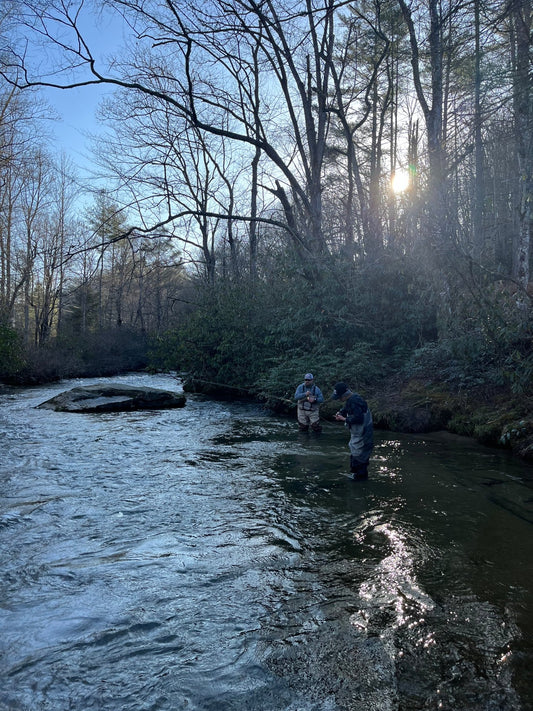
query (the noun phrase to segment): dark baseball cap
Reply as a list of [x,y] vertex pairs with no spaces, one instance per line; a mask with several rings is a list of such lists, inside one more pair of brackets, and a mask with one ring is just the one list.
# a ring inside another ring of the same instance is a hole
[[333,399],[338,399],[344,395],[348,390],[349,392],[349,388],[347,384],[343,382],[339,382],[335,384],[334,389],[332,396]]

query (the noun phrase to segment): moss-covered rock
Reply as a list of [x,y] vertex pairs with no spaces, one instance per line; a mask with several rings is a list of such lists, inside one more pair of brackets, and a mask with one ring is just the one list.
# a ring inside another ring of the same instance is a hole
[[503,426],[499,439],[499,445],[510,448],[517,455],[529,460],[533,461],[533,415],[530,414],[528,417],[506,422]]
[[533,398],[513,396],[506,388],[493,389],[474,388],[467,390],[455,391],[440,383],[431,380],[413,379],[404,381],[399,380],[382,384],[368,398],[372,409],[375,427],[398,432],[422,433],[444,429],[452,433],[475,438],[480,444],[510,449],[515,455],[533,462]]
[[449,392],[432,384],[417,380],[390,383],[382,390],[376,390],[369,398],[369,402],[372,409],[375,427],[399,432],[420,433],[446,429],[454,411],[454,404]]

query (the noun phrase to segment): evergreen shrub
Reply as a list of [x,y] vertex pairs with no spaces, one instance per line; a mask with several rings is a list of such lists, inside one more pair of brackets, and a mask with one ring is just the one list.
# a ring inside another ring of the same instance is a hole
[[0,325],[0,379],[7,382],[17,379],[18,374],[22,372],[26,364],[22,339],[16,330],[6,325]]
[[226,287],[218,291],[205,293],[197,310],[186,316],[181,326],[166,333],[152,342],[149,352],[150,367],[157,369],[169,369],[186,373],[198,383],[215,388],[223,385],[244,390],[252,389],[256,380],[263,368],[268,355],[266,317],[260,301],[249,297],[244,289]]

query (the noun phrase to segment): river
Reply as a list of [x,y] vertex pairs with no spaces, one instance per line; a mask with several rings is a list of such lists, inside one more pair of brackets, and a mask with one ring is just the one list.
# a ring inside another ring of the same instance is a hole
[[[183,409],[109,414],[68,414],[35,408],[40,403],[82,381],[67,381],[0,394],[0,565],[0,711],[412,711],[423,709],[454,711],[531,711],[533,703],[533,468],[505,454],[450,435],[417,436],[377,432],[368,482],[353,482],[344,474],[348,462],[347,433],[340,424],[326,422],[321,435],[299,433],[294,420],[274,416],[254,404],[215,402],[203,396],[189,396]],[[111,379],[118,382],[180,390],[180,383],[170,376],[133,374]]]

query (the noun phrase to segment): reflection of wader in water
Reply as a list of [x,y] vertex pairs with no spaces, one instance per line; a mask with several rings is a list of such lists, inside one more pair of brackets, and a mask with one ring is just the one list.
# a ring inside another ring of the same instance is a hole
[[[315,400],[311,403],[307,398],[298,402],[297,414],[300,431],[308,431],[309,425],[313,431],[320,432],[321,430],[319,411],[319,403]],[[316,398],[316,385],[312,385],[310,392],[312,397]]]

